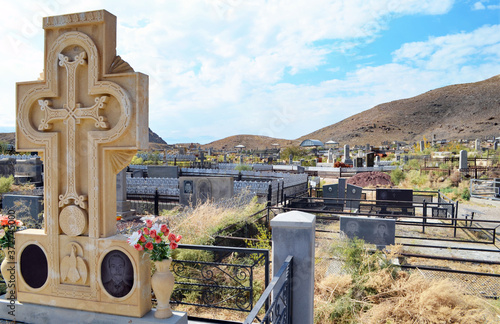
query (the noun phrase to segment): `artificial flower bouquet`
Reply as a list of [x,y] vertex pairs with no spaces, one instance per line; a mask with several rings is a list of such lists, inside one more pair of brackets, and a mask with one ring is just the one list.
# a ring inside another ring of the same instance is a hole
[[144,227],[132,233],[132,235],[128,238],[127,242],[137,250],[140,251],[144,250],[145,252],[149,253],[152,261],[162,261],[171,257],[171,252],[178,247],[178,243],[182,237],[181,235],[176,236],[175,234],[170,232],[169,228],[164,224],[153,223],[153,217],[143,217],[142,219],[145,223]]
[[0,214],[0,248],[14,248],[15,244],[14,233],[24,228],[24,224],[19,220],[15,219],[13,215],[9,214],[10,215],[4,215]]

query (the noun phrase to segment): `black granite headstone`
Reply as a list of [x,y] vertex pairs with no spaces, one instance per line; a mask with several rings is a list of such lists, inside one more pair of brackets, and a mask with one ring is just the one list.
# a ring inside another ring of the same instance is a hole
[[[409,208],[413,206],[413,189],[394,189],[376,188],[376,194],[377,206],[387,206],[403,208]],[[385,201],[389,201],[389,202],[379,202],[379,200]],[[390,201],[394,201],[395,202],[390,202]]]
[[347,184],[346,197],[346,208],[349,209],[357,209],[359,210],[361,195],[362,195],[362,187],[356,186],[349,184]]
[[122,251],[114,250],[108,253],[103,259],[101,266],[101,282],[106,292],[112,296],[118,298],[128,295],[132,288],[134,283],[134,276],[132,264],[129,258]]
[[366,156],[366,167],[374,167],[374,153],[367,153]]
[[379,248],[387,245],[391,245],[395,243],[395,220],[393,219],[372,218],[364,217],[358,217],[340,216],[340,229],[347,237],[352,239],[356,237],[362,239],[366,242],[372,244],[376,244]]
[[339,197],[339,185],[337,184],[332,184],[330,185],[324,185],[323,188],[323,195],[324,201],[324,205],[329,208],[338,209],[342,209],[343,207],[343,203],[338,199]]
[[15,176],[14,174],[16,184],[24,184],[29,182],[38,186],[42,185],[42,163],[40,158],[31,158],[33,159],[21,160],[17,160],[15,166]]
[[2,201],[2,208],[5,212],[9,210],[14,210],[16,213],[16,218],[23,220],[25,222],[31,220],[36,222],[41,223],[43,219],[42,216],[44,210],[43,207],[43,196],[23,195],[8,194],[4,194]]
[[15,174],[15,166],[16,160],[12,158],[3,158],[5,159],[0,159],[0,177],[5,177],[14,176]]
[[20,273],[22,277],[26,284],[32,288],[37,289],[43,286],[47,280],[48,276],[48,264],[46,255],[43,251],[39,246],[34,244],[29,244],[31,245],[26,246],[21,253],[20,260]]

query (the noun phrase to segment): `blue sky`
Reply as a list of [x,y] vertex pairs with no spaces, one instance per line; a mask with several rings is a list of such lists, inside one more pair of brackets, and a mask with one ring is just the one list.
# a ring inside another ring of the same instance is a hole
[[1,6],[5,14],[0,24],[0,72],[0,95],[4,98],[0,110],[0,131],[13,131],[15,123],[15,82],[36,80],[43,69],[43,42],[42,17],[104,8],[118,17],[118,54],[135,69],[150,76],[149,120],[151,128],[169,143],[191,142],[206,143],[232,135],[251,134],[293,139],[334,123],[384,102],[410,97],[446,85],[479,81],[500,74],[500,0],[459,1],[445,0],[352,0],[338,1],[316,0],[218,0],[96,1],[45,0],[41,1],[3,1]]

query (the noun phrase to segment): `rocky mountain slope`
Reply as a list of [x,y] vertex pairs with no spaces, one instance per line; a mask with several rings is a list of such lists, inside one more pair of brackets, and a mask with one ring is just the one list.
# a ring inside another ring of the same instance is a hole
[[337,123],[300,137],[299,140],[308,139],[318,139],[322,141],[335,140],[342,144],[369,144],[378,145],[383,141],[399,141],[412,142],[422,140],[424,136],[430,140],[435,133],[437,139],[446,139],[450,140],[483,138],[495,136],[500,136],[500,75],[480,82],[453,85],[433,90],[412,98],[399,100],[379,105],[350,117]]

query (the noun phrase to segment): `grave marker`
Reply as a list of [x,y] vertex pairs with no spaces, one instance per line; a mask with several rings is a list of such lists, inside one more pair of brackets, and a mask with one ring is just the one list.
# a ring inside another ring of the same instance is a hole
[[[138,149],[148,149],[148,76],[136,72],[116,54],[116,17],[104,10],[43,18],[45,34],[44,80],[17,83],[17,106],[16,149],[20,151],[35,151],[43,158],[45,175],[44,198],[45,229],[41,230],[31,229],[15,233],[18,266],[18,300],[23,303],[41,304],[89,311],[140,317],[151,309],[150,262],[126,242],[126,237],[116,235],[116,174],[129,164]],[[104,259],[121,252],[132,266],[126,269],[122,276],[134,278],[130,290],[122,297],[113,294],[105,287]],[[31,271],[34,259],[37,263],[37,273]],[[69,257],[79,262],[65,262]]]
[[393,245],[395,242],[395,220],[393,219],[372,218],[356,216],[357,217],[347,216],[340,216],[340,229],[349,239],[358,238],[363,239],[365,242],[377,245],[377,248],[382,248],[388,245]]

